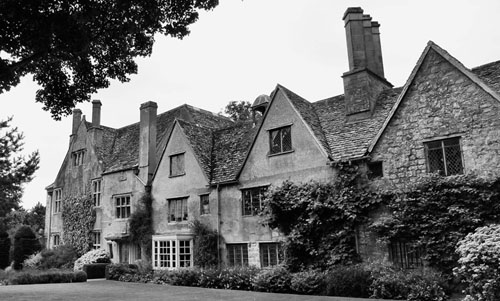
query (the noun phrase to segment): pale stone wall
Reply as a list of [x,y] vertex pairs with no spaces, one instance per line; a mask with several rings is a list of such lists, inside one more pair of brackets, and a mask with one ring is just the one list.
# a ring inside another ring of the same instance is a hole
[[474,172],[483,175],[489,173],[498,173],[500,164],[500,103],[487,93],[434,51],[430,50],[399,108],[373,152],[372,158],[376,161],[383,161],[384,177],[399,186],[404,186],[427,172],[424,141],[436,138],[444,138],[455,135],[460,135],[464,169],[466,173]]

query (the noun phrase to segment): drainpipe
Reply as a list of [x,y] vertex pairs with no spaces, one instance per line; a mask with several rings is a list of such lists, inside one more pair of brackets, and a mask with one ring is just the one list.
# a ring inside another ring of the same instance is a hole
[[217,184],[217,234],[218,232],[217,239],[217,243],[218,249],[217,247],[218,263],[218,268],[222,267],[221,266],[220,241],[221,232],[220,220],[221,222],[220,203],[220,184]]

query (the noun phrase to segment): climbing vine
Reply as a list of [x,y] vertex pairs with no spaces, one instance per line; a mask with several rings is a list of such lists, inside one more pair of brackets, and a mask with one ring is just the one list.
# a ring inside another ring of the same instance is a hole
[[391,213],[391,217],[374,222],[371,228],[382,237],[389,241],[410,239],[414,246],[421,251],[427,264],[447,274],[451,274],[452,268],[457,265],[458,255],[455,251],[458,242],[479,227],[500,221],[500,178],[485,179],[472,175],[462,175],[446,177],[434,175],[422,179],[405,191],[394,193],[394,199],[386,205]]
[[145,250],[145,254],[151,254],[151,249],[153,230],[152,211],[152,207],[153,199],[148,188],[139,200],[133,212],[129,218],[129,222],[130,234],[129,241],[133,243],[138,244]]
[[213,267],[217,266],[218,262],[218,242],[219,236],[217,231],[209,228],[199,220],[194,220],[190,225],[193,233],[194,239],[193,254],[194,252],[194,265],[198,267],[205,268]]
[[266,199],[267,204],[263,214],[265,222],[271,227],[280,230],[285,236],[284,246],[286,251],[287,264],[295,269],[303,267],[327,268],[336,264],[354,262],[358,260],[356,251],[355,232],[357,227],[367,221],[368,214],[372,208],[381,202],[381,197],[369,185],[368,180],[358,166],[346,164],[337,165],[338,175],[332,182],[324,183],[314,181],[300,184],[284,181],[280,187],[273,187],[268,191]]
[[91,249],[92,245],[92,240],[91,235],[96,219],[96,214],[93,206],[94,206],[90,191],[90,183],[87,187],[86,192],[80,195],[70,196],[62,201],[63,243],[73,246],[79,257]]

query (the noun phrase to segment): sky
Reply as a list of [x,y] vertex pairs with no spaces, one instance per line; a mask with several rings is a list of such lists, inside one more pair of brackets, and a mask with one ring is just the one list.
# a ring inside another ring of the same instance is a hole
[[[500,0],[419,0],[370,0],[358,1],[336,0],[220,0],[221,4],[212,11],[201,13],[198,21],[190,27],[192,33],[182,40],[158,36],[151,57],[137,58],[138,72],[128,83],[113,81],[109,88],[101,90],[91,97],[102,101],[101,124],[117,128],[139,121],[139,104],[149,101],[157,101],[159,114],[186,103],[218,114],[229,101],[254,101],[257,96],[270,93],[279,83],[312,102],[343,93],[342,73],[348,71],[347,51],[343,15],[347,8],[360,6],[380,24],[382,51],[386,79],[396,87],[404,85],[428,41],[432,40],[469,68],[500,60],[500,33],[498,19]],[[42,110],[42,105],[34,102],[37,86],[28,74],[19,85],[0,95],[0,120],[13,116],[12,125],[18,127],[25,135],[24,155],[39,149],[41,160],[40,167],[32,181],[25,185],[22,206],[28,210],[40,201],[45,206],[46,198],[45,188],[54,181],[68,148],[71,129],[71,115],[59,121],[52,120],[49,112]],[[91,120],[91,102],[76,106]]]

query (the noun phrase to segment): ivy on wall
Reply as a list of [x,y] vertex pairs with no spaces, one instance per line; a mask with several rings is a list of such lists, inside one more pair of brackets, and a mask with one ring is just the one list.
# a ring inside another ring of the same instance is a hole
[[147,189],[145,193],[141,197],[138,202],[133,212],[129,218],[129,228],[130,234],[129,241],[136,244],[140,245],[145,251],[147,258],[151,253],[152,237],[153,231],[152,208],[153,199],[151,195],[150,189]]
[[96,214],[93,206],[94,206],[90,191],[90,185],[87,185],[87,191],[83,194],[74,196],[70,196],[62,201],[63,243],[73,246],[79,257],[91,249],[92,245],[92,239],[91,235],[96,219]]
[[193,253],[194,265],[198,267],[205,268],[213,267],[217,266],[218,262],[218,245],[219,235],[217,231],[209,228],[209,227],[198,220],[194,220],[190,225],[193,233],[194,238]]
[[458,255],[455,251],[458,242],[479,227],[500,221],[500,178],[485,179],[472,175],[462,175],[446,177],[433,175],[420,179],[420,181],[405,191],[393,193],[394,198],[386,204],[392,216],[373,222],[371,229],[380,236],[388,241],[408,240],[423,253],[426,264],[450,275],[453,267],[457,265]]
[[357,227],[367,221],[369,212],[381,202],[381,196],[370,187],[367,177],[357,165],[342,164],[337,165],[338,174],[333,181],[326,183],[312,182],[296,184],[286,180],[280,187],[273,187],[268,191],[266,199],[267,204],[263,214],[266,224],[281,231],[286,237],[284,243],[287,259],[287,264],[295,269],[307,267],[320,268],[327,268],[340,263],[345,264],[359,260],[356,252],[355,233]]

